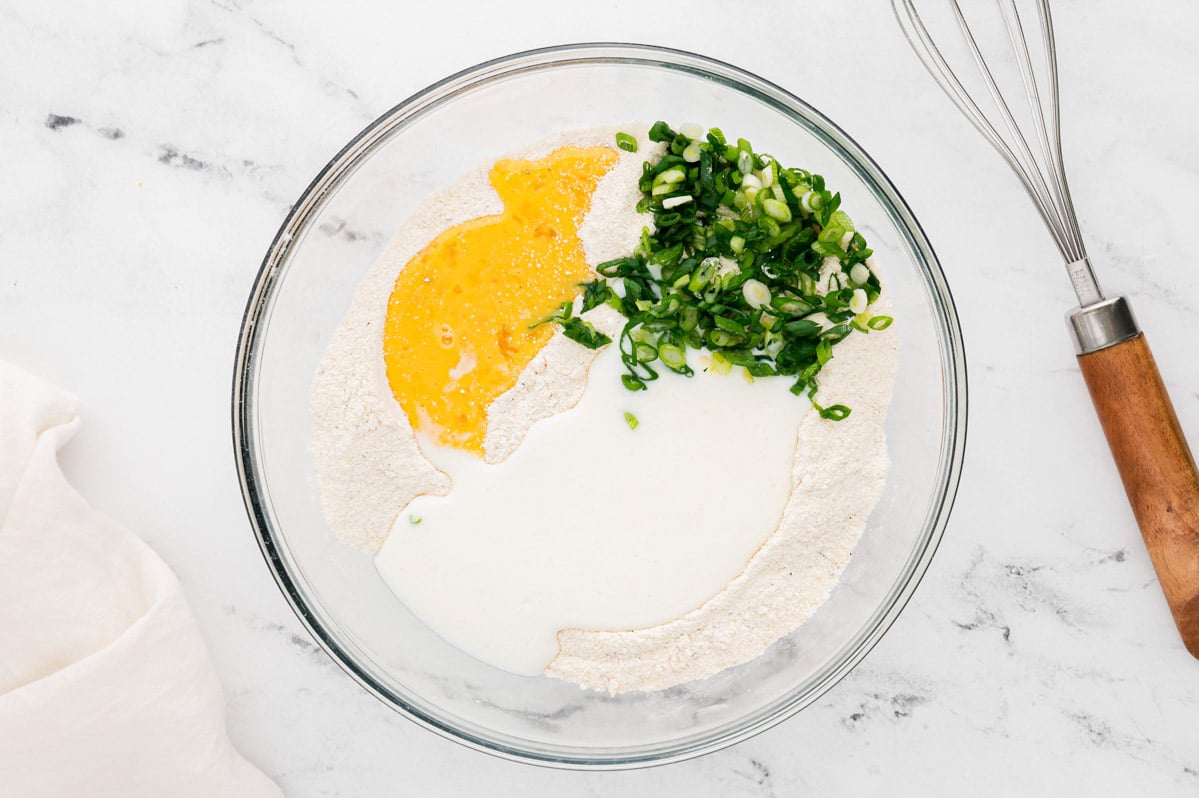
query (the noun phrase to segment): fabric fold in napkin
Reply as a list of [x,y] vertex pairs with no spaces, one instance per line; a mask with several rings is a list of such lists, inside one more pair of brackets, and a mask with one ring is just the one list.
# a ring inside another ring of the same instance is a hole
[[234,749],[226,733],[223,695],[208,653],[173,572],[144,542],[89,507],[67,482],[57,463],[57,452],[79,428],[76,400],[63,391],[0,360],[0,795],[11,796],[280,796],[281,790]]

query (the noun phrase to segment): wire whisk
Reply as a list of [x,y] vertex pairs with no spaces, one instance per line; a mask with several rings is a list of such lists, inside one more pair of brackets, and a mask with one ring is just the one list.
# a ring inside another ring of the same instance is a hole
[[891,0],[902,30],[926,69],[959,110],[1002,156],[1033,200],[1067,266],[1081,306],[1091,305],[1104,297],[1090,267],[1065,172],[1061,144],[1058,73],[1052,18],[1048,0],[1035,0],[1037,23],[1041,38],[1041,59],[1033,59],[1025,23],[1015,0],[994,0],[1005,27],[1011,52],[1025,95],[1016,102],[1005,92],[958,0],[941,0],[948,5],[992,102],[988,113],[971,94],[928,29],[914,0]]
[[[1146,340],[1125,297],[1104,298],[1087,258],[1063,164],[1060,128],[1058,74],[1052,18],[1048,0],[1025,0],[1036,12],[1040,34],[1040,59],[1032,55],[1026,25],[1015,0],[995,0],[1011,48],[1006,50],[1024,88],[1025,103],[1015,103],[1003,90],[993,68],[1010,59],[989,62],[958,0],[927,0],[925,5],[949,7],[969,54],[958,60],[972,60],[992,102],[988,114],[969,92],[928,29],[913,0],[892,0],[893,8],[908,41],[938,85],[1009,164],[1036,205],[1064,260],[1080,305],[1066,315],[1078,361],[1164,593],[1185,646],[1199,659],[1199,473]],[[983,0],[971,0],[972,11],[984,6]]]

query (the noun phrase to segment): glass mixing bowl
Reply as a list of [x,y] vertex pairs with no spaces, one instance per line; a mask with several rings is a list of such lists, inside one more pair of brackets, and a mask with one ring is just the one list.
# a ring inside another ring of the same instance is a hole
[[[387,704],[433,731],[475,748],[512,759],[577,768],[632,767],[684,759],[744,740],[808,706],[855,666],[895,620],[926,569],[947,522],[962,463],[966,410],[966,374],[958,320],[942,271],[920,226],[888,178],[855,142],[819,112],[778,86],[724,63],[685,52],[622,44],[584,44],[525,52],[487,62],[448,78],[402,102],[362,131],[324,168],[295,204],[268,251],[249,298],[236,357],[233,399],[234,444],[245,502],[263,553],[278,585],[316,641],[359,683]],[[392,235],[423,197],[510,150],[563,130],[658,119],[716,125],[789,163],[823,174],[878,255],[900,337],[900,368],[886,429],[893,464],[885,491],[834,593],[812,618],[757,659],[708,679],[663,691],[609,696],[546,677],[521,677],[494,669],[458,651],[417,621],[385,585],[369,556],[339,543],[323,519],[314,479],[308,399],[319,357],[350,303],[352,292]]]

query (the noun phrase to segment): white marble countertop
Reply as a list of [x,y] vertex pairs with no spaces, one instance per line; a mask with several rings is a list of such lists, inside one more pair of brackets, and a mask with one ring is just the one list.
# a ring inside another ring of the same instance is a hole
[[[84,427],[63,455],[68,475],[94,505],[147,539],[180,575],[228,691],[230,733],[242,750],[293,795],[776,796],[802,794],[1199,794],[1199,667],[1177,638],[1077,370],[1061,316],[1073,301],[1059,259],[1028,200],[1000,161],[930,85],[882,0],[819,4],[772,0],[735,10],[736,28],[716,21],[731,5],[700,0],[685,5],[616,0],[566,6],[546,0],[355,3],[146,0],[114,4],[9,0],[0,10],[0,356],[57,381],[84,398]],[[518,766],[469,751],[418,728],[365,693],[312,644],[274,586],[250,533],[233,469],[228,410],[232,358],[244,301],[265,249],[293,199],[341,144],[395,102],[445,74],[507,51],[582,39],[644,41],[689,49],[736,63],[800,94],[841,124],[887,171],[926,228],[948,274],[962,318],[970,373],[969,448],[958,502],[939,553],[905,613],[860,667],[802,714],[741,745],[691,762],[640,772],[581,774]],[[1183,0],[1133,4],[1112,0],[1056,2],[1066,148],[1081,223],[1106,288],[1132,297],[1186,429],[1199,442],[1199,360],[1194,354],[1199,277],[1189,245],[1199,201],[1199,6]]]

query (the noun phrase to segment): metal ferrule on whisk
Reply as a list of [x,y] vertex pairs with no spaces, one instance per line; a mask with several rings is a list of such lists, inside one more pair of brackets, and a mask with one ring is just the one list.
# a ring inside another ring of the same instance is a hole
[[1131,307],[1124,297],[1118,296],[1101,300],[1088,306],[1076,308],[1067,314],[1067,322],[1077,355],[1086,354],[1110,347],[1136,336],[1140,331]]
[[1123,297],[1104,298],[1088,259],[1084,257],[1066,264],[1067,271],[1079,300],[1079,306],[1067,314],[1067,323],[1077,354],[1082,355],[1116,345],[1137,335],[1140,331],[1130,305]]

